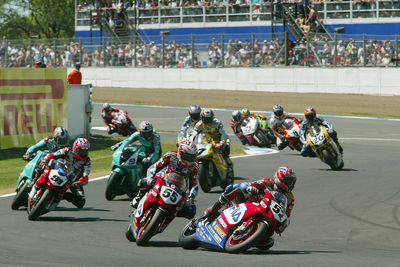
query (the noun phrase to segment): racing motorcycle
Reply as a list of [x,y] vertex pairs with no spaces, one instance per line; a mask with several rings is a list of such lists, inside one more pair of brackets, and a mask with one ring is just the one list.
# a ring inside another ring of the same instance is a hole
[[129,117],[126,111],[119,111],[115,116],[112,121],[112,123],[108,125],[109,127],[110,133],[116,132],[117,133],[123,136],[128,136],[132,134],[137,131],[137,130],[135,126]]
[[138,190],[138,182],[142,175],[143,169],[144,167],[142,161],[146,157],[145,148],[141,145],[130,145],[125,147],[127,140],[124,140],[116,150],[113,154],[112,166],[112,170],[107,183],[105,191],[105,198],[108,200],[112,200],[118,195],[127,194],[131,199],[137,194]]
[[271,142],[270,138],[267,133],[263,130],[260,124],[259,120],[253,117],[247,117],[249,118],[245,118],[241,124],[241,129],[243,134],[247,140],[250,145],[270,148],[271,146]]
[[204,215],[194,219],[185,226],[182,231],[179,238],[179,244],[185,249],[195,249],[200,246],[207,249],[218,251],[225,251],[229,253],[241,253],[252,247],[256,247],[262,250],[269,249],[273,244],[267,244],[267,241],[274,232],[281,234],[285,229],[289,223],[286,213],[287,203],[287,197],[278,192],[265,190],[265,194],[263,198],[260,202],[246,202],[226,208],[219,215],[214,221],[209,222]]
[[67,163],[64,158],[50,161],[49,165],[51,169],[47,179],[44,184],[44,186],[38,190],[32,198],[28,197],[28,220],[36,220],[40,216],[55,209],[63,198],[64,193],[68,190],[72,183],[74,179],[75,175],[68,175]]
[[343,168],[344,164],[342,156],[336,144],[333,139],[329,135],[328,130],[325,126],[313,124],[308,131],[306,135],[306,140],[314,152],[319,158],[322,161],[330,166],[332,170],[337,170]]
[[289,147],[293,150],[301,151],[302,147],[303,146],[301,141],[300,140],[300,127],[301,123],[298,121],[294,119],[290,118],[286,118],[282,124],[283,128],[283,133],[284,137],[287,142]]
[[215,148],[216,144],[214,140],[206,140],[206,138],[200,138],[201,141],[197,143],[197,148],[198,152],[197,159],[199,166],[199,182],[200,186],[205,193],[211,192],[212,187],[220,186],[223,189],[234,182],[234,173],[233,168],[229,168],[220,150]]
[[36,170],[41,160],[48,152],[38,151],[34,154],[32,154],[28,160],[29,161],[25,166],[20,175],[17,182],[16,191],[16,195],[15,195],[11,205],[12,210],[18,210],[22,206],[27,206],[28,196],[29,192],[31,189],[31,185],[34,183],[36,175]]
[[186,179],[182,176],[172,171],[167,167],[155,176],[155,184],[140,201],[136,210],[133,211],[130,216],[130,222],[125,233],[127,239],[132,242],[136,241],[137,246],[145,246],[153,236],[164,231],[169,224],[176,216],[178,211],[181,210],[187,198],[188,185]]

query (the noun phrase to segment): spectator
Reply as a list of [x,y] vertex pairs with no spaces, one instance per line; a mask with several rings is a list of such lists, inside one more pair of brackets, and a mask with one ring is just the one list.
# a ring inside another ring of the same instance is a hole
[[74,66],[74,68],[68,75],[68,83],[71,84],[81,84],[82,82],[82,75],[80,71],[80,67],[81,67],[80,63],[76,63]]

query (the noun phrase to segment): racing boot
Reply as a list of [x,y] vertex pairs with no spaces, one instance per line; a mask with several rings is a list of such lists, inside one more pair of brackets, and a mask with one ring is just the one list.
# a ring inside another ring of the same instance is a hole
[[284,140],[277,146],[278,150],[283,150],[288,144],[286,140]]
[[214,203],[212,207],[205,210],[205,215],[206,219],[210,224],[219,214],[219,209],[228,202],[224,195],[221,195],[218,201]]
[[131,202],[131,206],[132,208],[136,209],[140,201],[145,194],[146,192],[144,190],[140,189],[137,195],[133,198]]
[[70,188],[71,192],[68,192],[64,193],[64,199],[71,203],[78,208],[83,208],[86,202],[86,200],[83,189],[81,185],[77,185],[76,188]]

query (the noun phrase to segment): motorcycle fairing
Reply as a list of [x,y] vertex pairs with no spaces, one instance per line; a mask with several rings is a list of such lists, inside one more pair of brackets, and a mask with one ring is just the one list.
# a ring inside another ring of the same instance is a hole
[[34,179],[34,174],[36,167],[37,164],[41,159],[43,152],[44,151],[37,151],[35,157],[26,164],[22,172],[21,172],[17,182],[17,188],[18,186],[22,180],[26,180],[26,182],[31,183]]

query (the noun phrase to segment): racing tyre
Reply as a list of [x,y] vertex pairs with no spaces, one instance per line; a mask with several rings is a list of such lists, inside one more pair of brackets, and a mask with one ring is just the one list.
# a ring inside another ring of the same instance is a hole
[[335,158],[330,151],[325,149],[325,150],[322,151],[323,157],[326,163],[330,166],[332,170],[337,170],[338,168],[337,163],[336,165],[336,160]]
[[132,231],[134,230],[132,230],[133,218],[134,214],[133,212],[130,216],[130,220],[129,220],[130,222],[127,229],[125,233],[126,238],[131,242],[135,242],[136,240]]
[[152,237],[156,234],[160,224],[165,218],[167,214],[163,211],[159,209],[157,209],[152,217],[148,219],[144,226],[140,229],[136,243],[139,246],[145,246],[151,238]]
[[200,186],[203,191],[203,192],[208,193],[210,192],[212,187],[210,185],[208,176],[209,176],[208,162],[204,162],[206,163],[199,164],[199,180]]
[[250,226],[250,227],[246,233],[238,237],[232,234],[229,236],[225,244],[225,250],[229,253],[240,253],[245,251],[255,244],[257,244],[266,234],[268,229],[266,224],[262,222],[258,222]]
[[225,190],[225,188],[229,185],[234,183],[234,172],[233,168],[228,168],[228,172],[226,178],[226,180],[225,181],[221,183],[220,187],[224,190]]
[[122,178],[122,175],[116,172],[112,172],[109,177],[105,191],[105,198],[110,201],[114,199],[116,195],[115,188],[118,185]]
[[17,192],[12,202],[11,206],[12,210],[19,210],[17,209],[21,206],[26,206],[28,200],[28,196],[30,189],[29,184],[24,181],[22,181],[20,185],[18,187]]
[[271,147],[271,143],[268,138],[263,132],[259,131],[255,134],[257,139],[259,140],[260,144],[258,144],[262,147],[266,147],[269,148]]
[[29,210],[28,217],[29,220],[35,220],[41,215],[45,213],[45,210],[52,200],[55,193],[56,192],[51,191],[46,189],[44,193],[42,195],[38,202],[33,205]]
[[195,239],[196,228],[193,224],[193,221],[192,221],[186,225],[180,234],[178,244],[184,249],[192,250],[197,248],[200,246],[199,245]]

